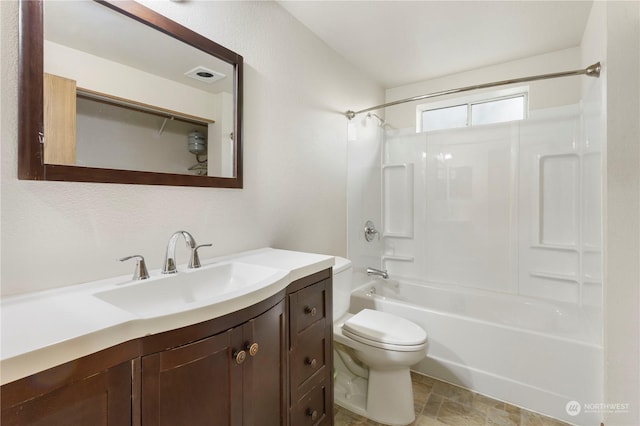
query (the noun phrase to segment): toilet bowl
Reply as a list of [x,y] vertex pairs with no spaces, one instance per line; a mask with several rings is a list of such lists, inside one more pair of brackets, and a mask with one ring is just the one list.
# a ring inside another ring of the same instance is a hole
[[341,406],[380,423],[391,425],[406,425],[412,423],[415,419],[410,371],[410,366],[416,364],[426,356],[427,336],[423,329],[410,321],[395,315],[369,309],[365,309],[357,313],[348,313],[349,302],[351,290],[352,266],[350,260],[336,257],[333,280],[334,346],[334,362],[336,370],[334,392],[335,402]]

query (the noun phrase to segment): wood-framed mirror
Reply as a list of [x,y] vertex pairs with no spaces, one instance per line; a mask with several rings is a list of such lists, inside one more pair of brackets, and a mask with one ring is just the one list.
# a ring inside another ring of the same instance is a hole
[[19,59],[18,179],[38,180],[235,188],[242,188],[242,134],[243,60],[242,56],[134,1],[90,1],[71,2],[20,0]]

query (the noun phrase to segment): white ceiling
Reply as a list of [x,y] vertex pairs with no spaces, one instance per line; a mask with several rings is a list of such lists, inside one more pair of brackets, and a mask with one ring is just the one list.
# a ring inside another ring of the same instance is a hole
[[357,67],[370,75],[386,89],[415,82],[576,46],[580,43],[593,1],[279,1],[279,4],[334,49]]

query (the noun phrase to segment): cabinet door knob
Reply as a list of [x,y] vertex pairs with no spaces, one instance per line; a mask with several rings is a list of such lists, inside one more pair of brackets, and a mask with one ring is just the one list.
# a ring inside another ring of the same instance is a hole
[[306,415],[310,417],[311,417],[312,421],[313,421],[317,420],[318,416],[318,414],[317,410],[313,410],[310,408],[309,407],[306,411]]
[[239,351],[236,351],[233,355],[234,358],[237,364],[242,364],[246,359],[246,352],[243,350]]
[[305,306],[304,310],[305,314],[311,315],[312,317],[317,315],[317,310],[315,307]]
[[251,344],[247,344],[246,348],[249,352],[249,355],[253,357],[254,356],[256,355],[259,349],[259,347],[258,343],[255,342]]
[[305,357],[305,364],[309,365],[311,368],[315,369],[317,364],[317,362],[315,358],[313,359],[311,359],[307,357],[306,359]]

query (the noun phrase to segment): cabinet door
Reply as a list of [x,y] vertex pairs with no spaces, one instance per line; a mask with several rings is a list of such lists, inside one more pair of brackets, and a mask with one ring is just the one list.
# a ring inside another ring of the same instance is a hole
[[[78,381],[67,384],[57,389],[11,407],[2,407],[2,415],[1,422],[2,426],[28,425],[33,426],[123,426],[131,424],[131,362],[126,362]],[[36,375],[33,380],[38,380]]]
[[55,75],[45,73],[43,82],[45,147],[44,151],[45,163],[51,164],[76,165],[76,81]]
[[142,357],[142,426],[193,426],[242,425],[242,365],[237,363],[234,358],[234,348],[240,348],[243,342],[241,330],[234,329],[187,345]]
[[[284,300],[266,312],[244,324],[242,328],[247,354],[247,360],[244,366],[244,417],[243,426],[273,426],[286,424],[286,415],[285,370],[286,362],[285,339]],[[251,347],[254,343],[257,350],[252,356]]]

